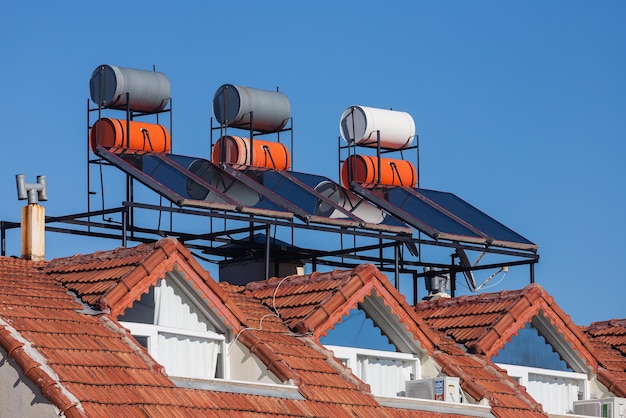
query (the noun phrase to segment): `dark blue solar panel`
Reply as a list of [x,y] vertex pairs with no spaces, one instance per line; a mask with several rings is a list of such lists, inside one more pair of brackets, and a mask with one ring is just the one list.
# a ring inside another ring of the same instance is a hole
[[528,240],[453,194],[434,190],[365,184],[361,185],[353,183],[352,187],[362,196],[375,203],[394,216],[435,239],[445,239],[454,241],[480,243],[490,245],[536,251],[537,246]]
[[529,244],[533,243],[517,233],[455,195],[451,193],[424,189],[417,189],[416,191],[476,228],[487,235],[497,240]]
[[391,203],[407,212],[425,224],[440,232],[444,233],[464,236],[476,238],[481,238],[479,235],[460,223],[449,217],[437,209],[409,193],[403,188],[394,188],[388,189],[387,200]]
[[142,152],[129,152],[118,149],[107,150],[100,148],[99,153],[110,162],[178,205],[206,207],[224,210],[235,210],[277,217],[298,217],[306,222],[337,224],[353,227],[360,226],[379,229],[376,225],[383,224],[382,229],[399,228],[396,232],[410,232],[406,225],[386,214],[378,208],[323,176],[251,167],[239,167],[243,172],[229,166],[220,167],[205,159],[173,154]]
[[144,173],[176,193],[185,199],[221,203],[230,203],[218,194],[211,191],[209,187],[191,179],[186,173],[173,167],[155,156],[146,154],[140,157],[140,168]]
[[[355,219],[364,221],[371,224],[379,224],[406,227],[404,224],[358,196],[352,192],[345,189],[327,177],[306,173],[277,171],[262,169],[250,169],[247,173],[258,173],[252,176],[266,188],[295,204],[309,214],[334,219]],[[341,208],[345,209],[346,213],[329,203],[324,198],[328,199]]]
[[255,190],[235,179],[227,173],[207,160],[172,154],[148,153],[125,153],[119,150],[112,152],[102,149],[99,153],[107,160],[148,186],[177,204],[195,206],[225,208],[250,208],[249,211],[260,209],[266,211],[273,211],[267,215],[292,217],[292,215]]
[[[205,159],[173,154],[168,154],[166,159],[170,159],[207,183],[210,184],[222,193],[235,201],[240,205],[260,209],[265,209],[277,211],[285,211],[261,193],[242,183],[211,162]],[[207,188],[190,177],[186,186],[186,190],[190,199],[201,200],[212,199],[212,194],[207,192]]]
[[280,196],[285,198],[309,214],[314,214],[317,202],[317,198],[312,194],[306,190],[290,181],[286,178],[275,171],[268,170],[263,172],[262,176],[255,179],[259,180],[262,185]]

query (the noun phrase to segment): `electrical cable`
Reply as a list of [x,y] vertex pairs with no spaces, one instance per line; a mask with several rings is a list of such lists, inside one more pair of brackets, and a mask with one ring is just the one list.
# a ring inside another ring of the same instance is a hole
[[507,274],[507,272],[505,272],[501,278],[497,282],[492,284],[492,285],[485,287],[483,287],[483,290],[491,289],[491,288],[495,287],[501,283],[503,281]]
[[259,321],[259,325],[258,328],[251,327],[247,327],[240,330],[233,341],[233,343],[229,344],[229,352],[232,347],[239,337],[244,331],[263,331],[262,324],[265,318],[272,317],[277,317],[280,321],[281,317],[276,306],[276,298],[277,292],[283,282],[291,276],[287,276],[282,278],[274,290],[272,298],[272,308],[275,312],[263,315]]
[[[482,284],[477,287],[473,288],[475,289],[469,289],[473,292],[476,292],[480,290],[487,283],[500,273],[504,271],[504,267],[500,267],[500,268],[486,279]],[[490,286],[486,288],[490,288],[498,284],[503,280],[506,275],[506,271],[505,273],[501,279],[495,284],[491,286]]]

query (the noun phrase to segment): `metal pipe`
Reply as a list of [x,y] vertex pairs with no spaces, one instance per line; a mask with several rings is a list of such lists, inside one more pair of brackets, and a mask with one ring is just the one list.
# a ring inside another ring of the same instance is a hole
[[451,257],[450,272],[449,274],[450,278],[450,285],[451,297],[455,297],[456,285],[456,276],[455,261],[456,255],[452,253]]
[[249,165],[253,165],[254,157],[254,136],[253,132],[254,116],[254,111],[250,111],[250,158]]
[[270,253],[270,247],[271,243],[270,236],[271,231],[270,230],[271,226],[268,224],[265,231],[266,236],[265,243],[266,248],[265,249],[265,280],[269,280],[269,273]]
[[293,118],[294,117],[290,117],[289,121],[290,129],[290,141],[291,161],[291,166],[286,168],[289,170],[293,170],[294,164],[294,157],[295,155],[293,143],[294,139]]
[[399,273],[399,244],[395,242],[394,249],[394,264],[395,284],[395,288],[399,291],[400,284],[399,281],[400,280]]
[[127,239],[128,219],[128,215],[129,207],[125,205],[122,209],[122,245],[123,247],[127,247]]
[[0,232],[1,250],[1,254],[2,256],[6,256],[6,238],[5,223],[4,221],[0,221]]
[[89,158],[90,146],[90,140],[89,136],[90,126],[90,112],[89,99],[87,99],[87,139],[86,144],[87,176],[87,195],[86,193],[87,201],[87,212],[90,213],[90,162]]
[[380,158],[381,153],[380,140],[380,130],[377,130],[377,167],[377,174],[376,183],[380,185],[381,176],[380,178],[381,170],[381,156]]

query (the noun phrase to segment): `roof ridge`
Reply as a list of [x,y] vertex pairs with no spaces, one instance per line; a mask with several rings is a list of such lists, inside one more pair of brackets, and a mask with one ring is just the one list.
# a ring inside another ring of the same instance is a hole
[[545,297],[547,294],[542,286],[536,283],[531,283],[520,289],[511,290],[507,289],[497,292],[488,292],[470,295],[463,295],[456,297],[449,297],[434,299],[417,301],[415,306],[421,309],[428,309],[432,307],[453,306],[468,303],[474,303],[478,302],[483,303],[488,303],[497,300],[511,300],[516,299],[533,292],[538,291]]
[[282,287],[289,286],[295,286],[305,284],[319,283],[330,280],[339,280],[349,278],[355,269],[344,270],[336,269],[329,272],[314,272],[309,274],[301,275],[294,274],[282,278],[278,277],[274,277],[264,280],[250,282],[245,285],[245,289],[253,292],[273,288],[279,285]]
[[[149,246],[145,246],[141,248],[140,254],[145,256],[142,259],[135,262],[136,266],[122,277],[120,277],[116,284],[99,298],[98,305],[101,310],[110,309],[114,316],[120,313],[128,306],[115,306],[123,299],[127,299],[130,293],[135,301],[137,292],[140,296],[143,292],[143,289],[137,289],[140,283],[151,283],[155,278],[155,276],[162,276],[167,268],[172,266],[170,260],[170,266],[161,265],[172,258],[171,257],[177,250],[176,242],[170,239],[160,245],[161,241],[154,242]],[[134,252],[128,252],[129,256],[136,255]],[[126,253],[127,251],[120,251],[119,253]],[[146,251],[149,247],[152,251]],[[111,253],[116,253],[117,249]]]
[[[328,326],[323,329],[319,328],[321,324],[329,320],[334,326],[341,318],[350,312],[344,304],[357,295],[361,301],[373,288],[374,277],[376,277],[377,268],[370,264],[363,264],[349,271],[347,275],[340,275],[342,279],[346,279],[344,284],[330,292],[330,296],[321,303],[304,318],[294,324],[295,331],[301,334],[312,332],[318,336],[323,335],[328,328]],[[331,275],[328,280],[336,279]]]
[[626,327],[626,318],[613,318],[613,319],[602,321],[593,322],[587,327],[583,327],[590,331],[594,331],[597,330],[610,328],[618,326],[619,327]]
[[161,241],[168,240],[174,240],[174,238],[164,238],[160,240],[148,243],[141,243],[133,247],[119,247],[109,250],[101,250],[85,254],[76,254],[71,256],[55,258],[49,261],[46,270],[51,271],[60,266],[64,266],[71,265],[75,266],[95,261],[110,260],[122,260],[131,254],[134,255],[146,253],[152,251],[158,246]]
[[[109,305],[115,305],[125,297],[134,301],[142,294],[144,289],[134,289],[141,283],[152,283],[155,279],[163,277],[169,272],[179,268],[186,273],[185,280],[190,280],[196,288],[207,286],[201,292],[214,306],[223,305],[229,312],[218,309],[233,329],[238,330],[245,317],[244,313],[235,304],[230,301],[229,296],[225,291],[195,259],[190,251],[175,238],[165,238],[154,243],[154,250],[118,282],[116,286],[103,294],[99,303],[101,308],[110,307],[112,314],[121,312],[121,307],[115,310]],[[193,277],[198,277],[201,282],[195,281]]]
[[46,260],[36,261],[32,260],[28,260],[15,256],[0,256],[0,263],[2,264],[6,263],[9,264],[27,264],[34,267],[40,268],[50,263],[50,261]]

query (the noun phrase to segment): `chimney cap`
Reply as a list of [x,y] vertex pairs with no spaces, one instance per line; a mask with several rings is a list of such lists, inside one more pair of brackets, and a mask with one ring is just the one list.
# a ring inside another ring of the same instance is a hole
[[16,177],[17,192],[19,201],[27,199],[29,204],[34,204],[38,203],[38,200],[43,201],[47,201],[46,175],[41,175],[37,176],[37,183],[26,183],[24,174],[18,174]]

